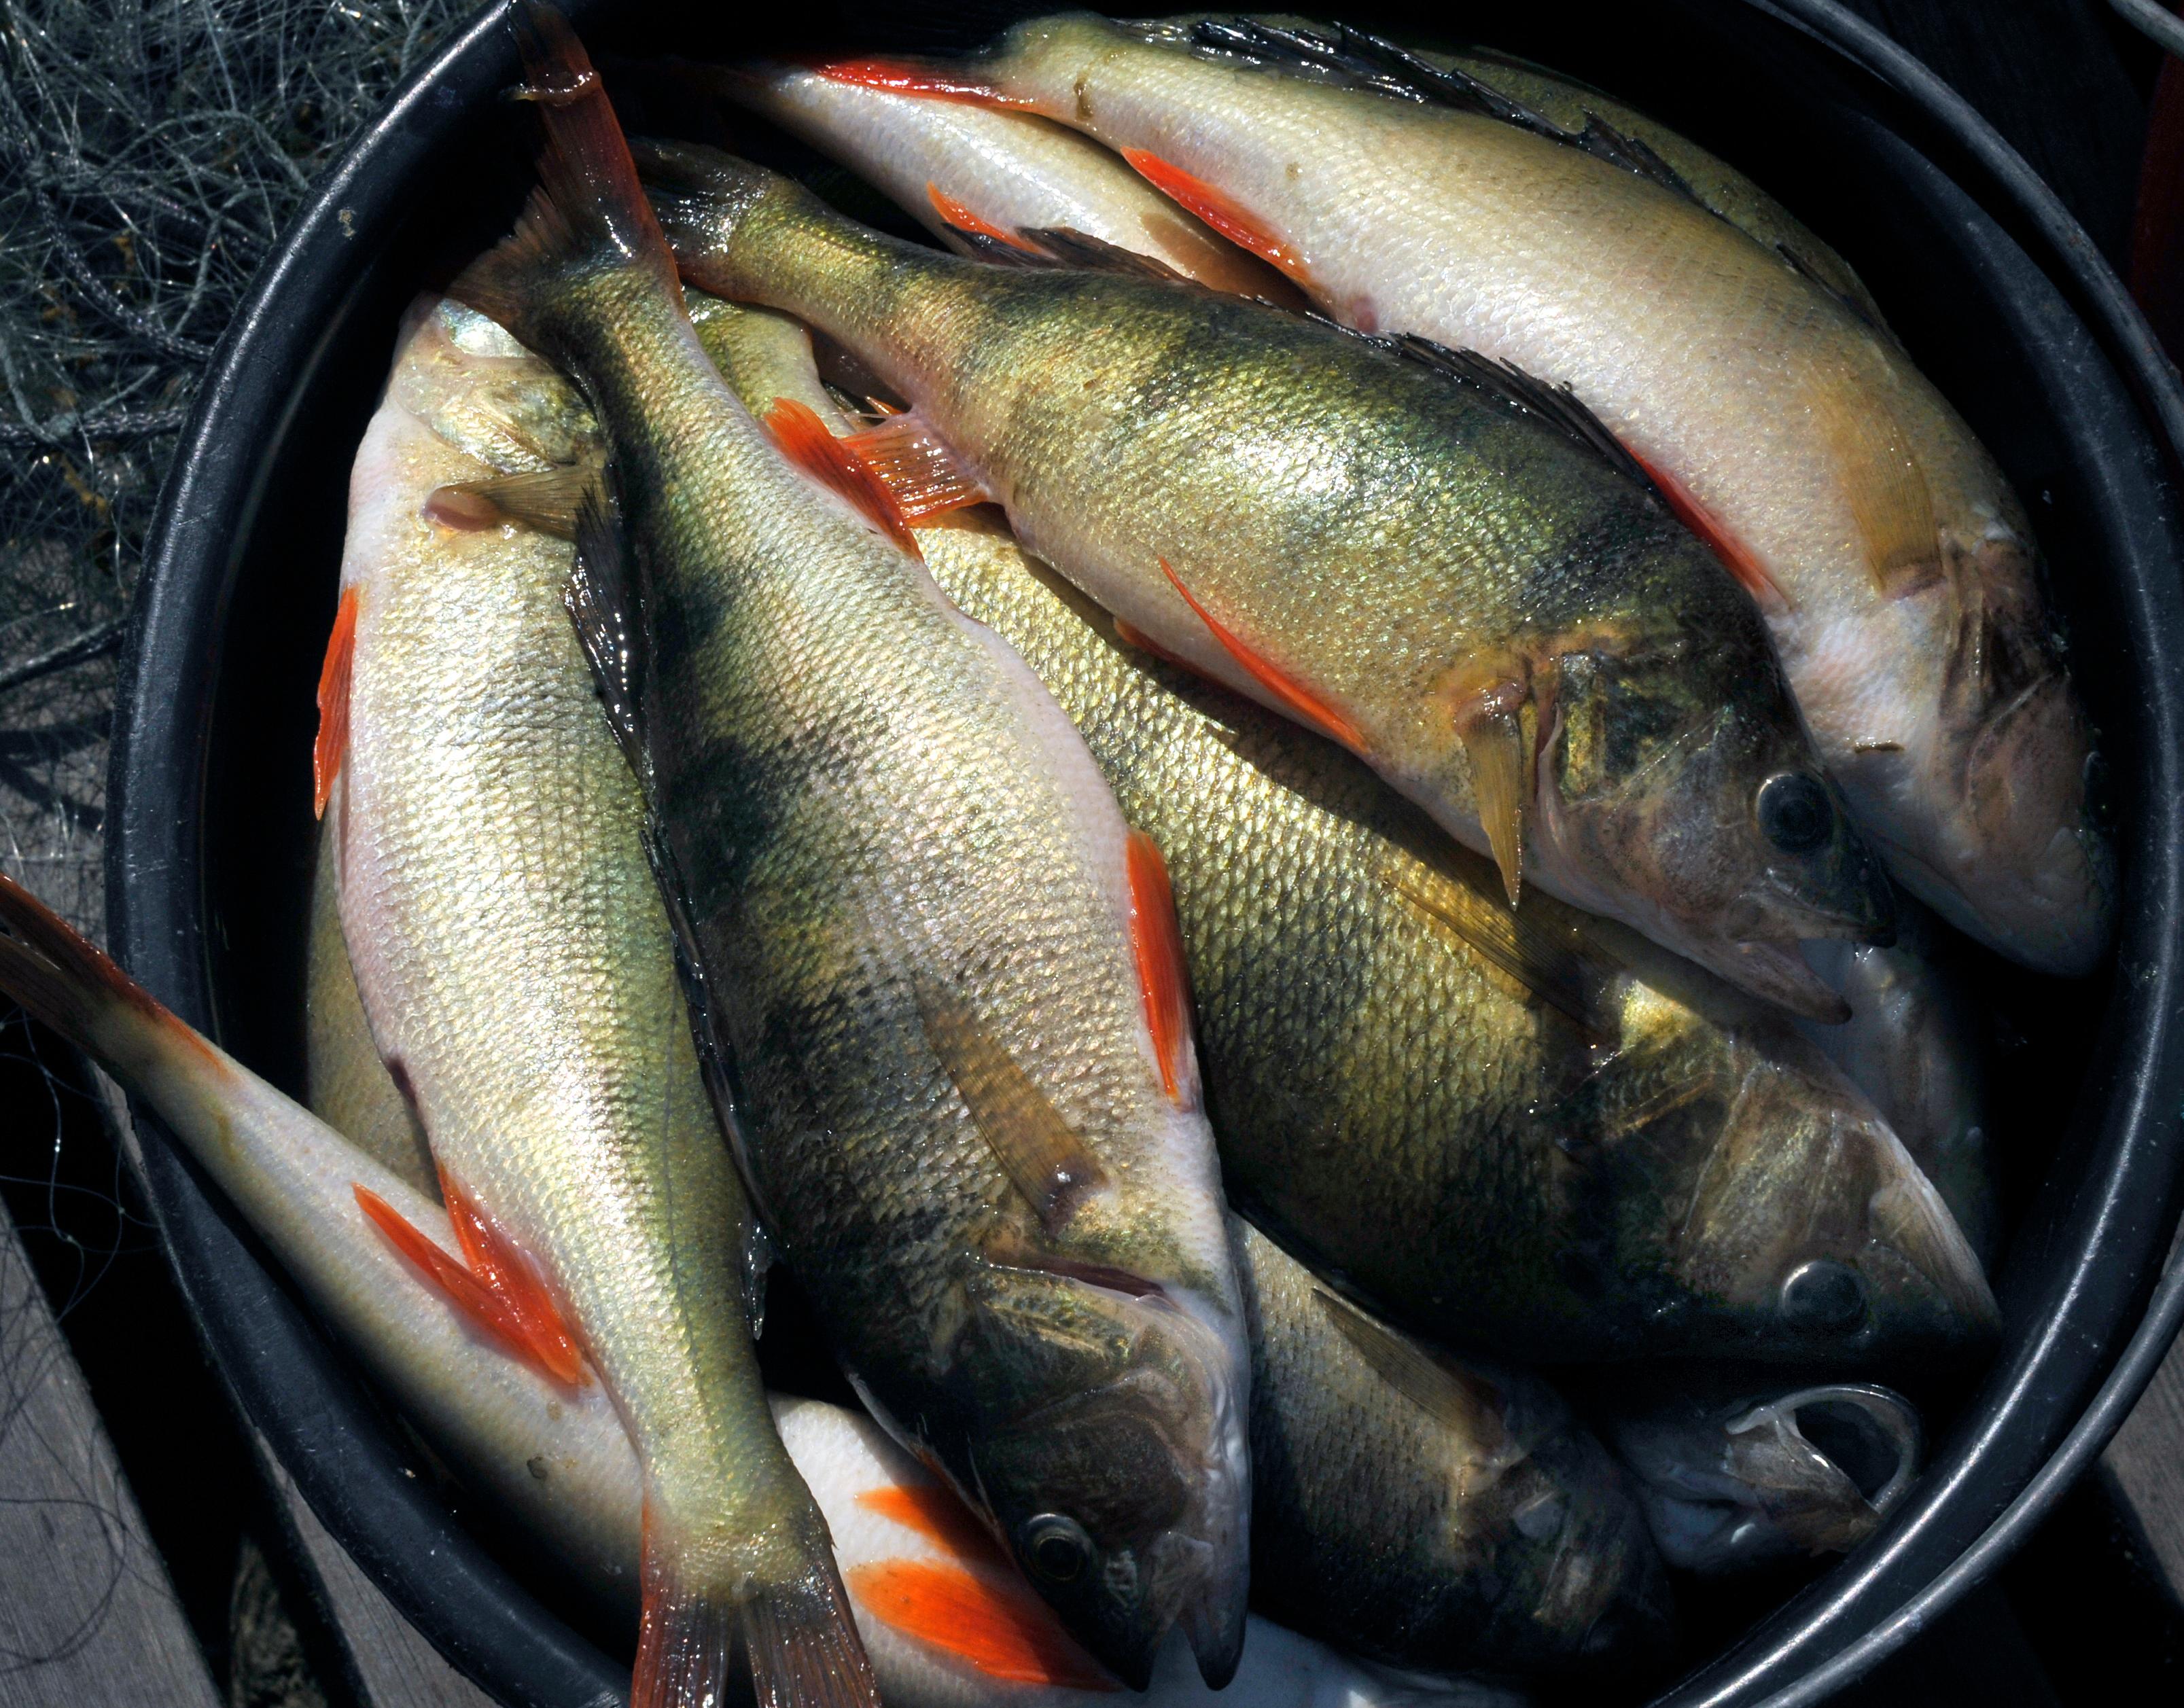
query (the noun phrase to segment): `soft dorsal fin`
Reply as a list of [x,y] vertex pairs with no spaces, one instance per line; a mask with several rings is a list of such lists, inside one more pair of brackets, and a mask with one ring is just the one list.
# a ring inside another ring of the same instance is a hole
[[925,1038],[969,1112],[972,1121],[1014,1187],[1050,1232],[1065,1226],[1082,1199],[1107,1186],[1110,1178],[1100,1160],[1037,1084],[954,990],[933,982],[919,988],[916,1001]]
[[1118,1691],[1122,1687],[1078,1647],[1046,1604],[1018,1578],[977,1573],[943,1561],[895,1559],[851,1566],[843,1574],[852,1595],[866,1613],[891,1628],[956,1658],[988,1677],[1016,1683],[1091,1691]]
[[1314,1287],[1314,1300],[1340,1334],[1385,1382],[1443,1426],[1458,1433],[1487,1455],[1505,1452],[1513,1444],[1502,1416],[1505,1399],[1498,1386],[1477,1373],[1458,1369],[1416,1341],[1393,1330],[1325,1288]]

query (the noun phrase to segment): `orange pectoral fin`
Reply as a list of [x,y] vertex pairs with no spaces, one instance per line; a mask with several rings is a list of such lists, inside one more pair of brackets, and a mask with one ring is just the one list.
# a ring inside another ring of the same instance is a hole
[[842,442],[884,488],[900,515],[909,522],[996,498],[961,459],[916,411],[894,414]]
[[1123,159],[1156,188],[1220,234],[1308,287],[1307,270],[1301,257],[1228,194],[1145,149],[1122,149]]
[[313,754],[315,816],[322,817],[346,754],[349,728],[349,705],[359,589],[351,586],[340,598],[316,693],[319,723]]
[[923,559],[904,514],[883,481],[852,448],[848,439],[835,437],[813,409],[795,399],[777,398],[763,418],[763,426],[788,459],[844,498],[912,556]]
[[892,1559],[853,1566],[843,1574],[852,1594],[873,1616],[898,1631],[958,1657],[987,1676],[1014,1683],[1101,1691],[1117,1691],[1122,1687],[1077,1645],[1054,1614],[1028,1588],[1015,1581],[991,1580],[946,1563]]
[[1736,580],[1752,595],[1765,614],[1780,615],[1793,609],[1788,596],[1753,554],[1720,522],[1703,509],[1680,482],[1634,451],[1630,454],[1658,487],[1675,517],[1708,544]]
[[978,106],[1006,109],[1031,110],[1038,103],[1022,97],[1008,96],[989,85],[912,60],[872,57],[811,63],[810,70],[826,80],[904,96],[957,101]]
[[1162,571],[1220,645],[1254,681],[1288,713],[1308,726],[1360,754],[1364,750],[1364,736],[1347,717],[1285,670],[1256,654],[1212,615],[1188,589],[1165,559],[1157,559]]
[[941,220],[954,229],[990,239],[1030,253],[1040,253],[1018,233],[1005,230],[984,220],[963,203],[947,195],[930,181],[926,186],[928,198]]
[[501,1305],[518,1328],[528,1355],[552,1377],[571,1387],[584,1387],[589,1379],[573,1335],[530,1259],[516,1247],[443,1170],[440,1180],[454,1235],[472,1275]]
[[1131,900],[1130,933],[1143,1002],[1165,1090],[1171,1101],[1182,1108],[1195,1107],[1197,1092],[1190,1062],[1190,1003],[1186,966],[1168,873],[1161,851],[1150,837],[1133,829],[1127,837],[1127,864]]
[[457,1310],[512,1354],[568,1385],[577,1385],[575,1379],[545,1362],[525,1324],[509,1301],[409,1221],[382,1199],[361,1185],[353,1185],[353,1193],[361,1210],[392,1243]]

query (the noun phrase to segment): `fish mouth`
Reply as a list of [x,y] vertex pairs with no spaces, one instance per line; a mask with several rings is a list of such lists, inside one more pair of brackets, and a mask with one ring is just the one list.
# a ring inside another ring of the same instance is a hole
[[1869,1202],[1868,1215],[1875,1235],[1901,1257],[1919,1279],[1937,1295],[1949,1321],[1983,1339],[1992,1337],[2002,1327],[1998,1305],[1980,1261],[1939,1193],[1905,1153],[1902,1172],[1877,1188]]

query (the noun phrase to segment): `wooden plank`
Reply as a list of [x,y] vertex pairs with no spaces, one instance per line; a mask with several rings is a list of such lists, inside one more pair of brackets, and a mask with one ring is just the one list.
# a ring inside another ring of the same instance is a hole
[[2145,1565],[2159,1576],[2171,1596],[2184,1605],[2184,1340],[2172,1347],[2147,1390],[2103,1455],[2101,1469],[2113,1494],[2120,1500],[2145,1544]]
[[451,1666],[378,1589],[318,1519],[263,1439],[252,1432],[260,1463],[292,1525],[299,1552],[315,1574],[334,1638],[340,1646],[362,1708],[493,1708],[493,1700]]
[[146,1537],[138,1510],[72,1358],[3,1206],[0,1205],[0,1708],[215,1708],[217,1699],[203,1655],[181,1614],[163,1562]]

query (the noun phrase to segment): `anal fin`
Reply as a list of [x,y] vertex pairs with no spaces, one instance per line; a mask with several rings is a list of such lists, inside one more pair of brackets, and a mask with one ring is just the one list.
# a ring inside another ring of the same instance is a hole
[[319,720],[313,751],[315,817],[323,817],[335,782],[344,762],[348,742],[354,655],[361,589],[353,585],[343,593],[337,607],[317,689],[316,702]]
[[1130,933],[1144,1009],[1166,1095],[1179,1108],[1195,1108],[1199,1095],[1191,1043],[1190,1002],[1187,970],[1167,868],[1158,845],[1145,833],[1133,829],[1127,837],[1127,865],[1131,900]]
[[956,992],[931,984],[918,990],[918,1008],[926,1040],[958,1092],[974,1124],[1016,1189],[1050,1231],[1064,1226],[1081,1199],[1106,1187],[1110,1177],[1096,1155],[1041,1089]]
[[441,1185],[454,1234],[472,1276],[499,1300],[516,1325],[534,1361],[555,1379],[571,1386],[582,1386],[588,1379],[575,1337],[531,1260],[492,1221],[472,1198],[442,1169]]
[[995,500],[996,497],[916,411],[894,414],[841,442],[888,492],[896,512],[909,524],[954,509]]
[[961,1660],[987,1677],[1017,1683],[1097,1691],[1118,1691],[1122,1687],[1078,1647],[1043,1600],[1020,1582],[979,1575],[945,1562],[899,1558],[852,1566],[846,1575],[852,1594],[863,1608],[883,1624]]
[[777,398],[764,415],[762,425],[788,459],[843,498],[911,556],[923,559],[902,510],[891,491],[854,445],[852,438],[835,437],[815,409],[796,399]]
[[1164,558],[1157,561],[1164,576],[1223,650],[1289,715],[1354,752],[1363,754],[1364,737],[1355,724],[1337,708],[1284,668],[1260,654],[1216,619],[1184,584]]
[[1034,245],[1024,237],[983,219],[967,205],[941,191],[936,183],[929,181],[926,187],[928,198],[940,220],[953,231],[1029,253],[1037,253]]

